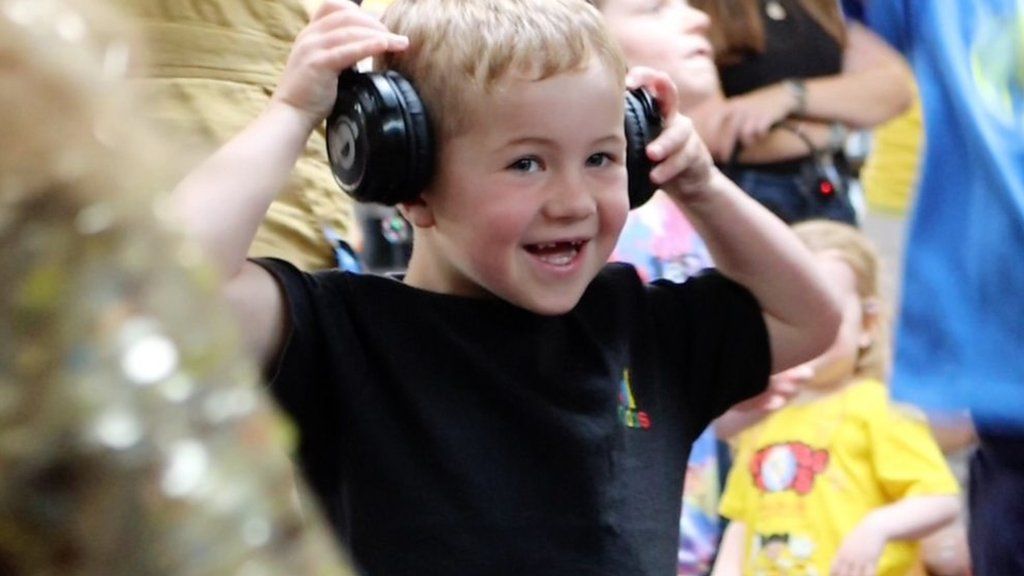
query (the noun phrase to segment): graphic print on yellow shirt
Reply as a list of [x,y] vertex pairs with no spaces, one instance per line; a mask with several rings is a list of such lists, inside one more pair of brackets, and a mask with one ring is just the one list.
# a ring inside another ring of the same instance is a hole
[[829,457],[828,451],[815,449],[802,442],[785,442],[767,446],[757,451],[751,460],[750,469],[754,483],[762,492],[779,492],[790,489],[804,496],[811,491],[816,476],[824,471]]

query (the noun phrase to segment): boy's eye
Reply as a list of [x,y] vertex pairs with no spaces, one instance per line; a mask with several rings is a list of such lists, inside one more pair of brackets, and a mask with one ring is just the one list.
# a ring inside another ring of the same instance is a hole
[[586,162],[587,166],[595,167],[599,167],[604,166],[612,162],[612,156],[607,153],[602,152],[600,153],[595,153],[588,157]]
[[540,161],[534,157],[525,157],[516,160],[507,167],[513,171],[528,172],[534,172],[539,171],[542,167]]
[[657,13],[664,9],[666,4],[665,0],[649,0],[646,4],[646,12]]

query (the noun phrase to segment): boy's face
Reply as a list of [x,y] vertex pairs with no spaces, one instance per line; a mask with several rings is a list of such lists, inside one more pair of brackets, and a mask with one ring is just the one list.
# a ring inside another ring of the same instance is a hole
[[470,129],[443,142],[436,178],[423,196],[423,204],[406,207],[406,212],[418,229],[406,283],[432,291],[471,296],[495,296],[537,313],[558,314],[569,311],[609,257],[627,216],[628,203],[623,122],[624,95],[620,80],[602,66],[592,65],[583,72],[560,74],[537,82],[511,77],[500,82],[472,109],[461,113],[474,115]]
[[647,66],[668,73],[679,91],[681,108],[684,112],[717,91],[719,84],[711,46],[707,38],[707,33],[710,22],[706,14],[692,7],[684,0],[605,0],[600,6],[610,29],[619,42],[631,66]]

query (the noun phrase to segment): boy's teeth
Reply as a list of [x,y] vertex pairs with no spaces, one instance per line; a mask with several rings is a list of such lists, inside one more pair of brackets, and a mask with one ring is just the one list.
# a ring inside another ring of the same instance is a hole
[[540,255],[540,259],[545,262],[553,265],[562,266],[567,265],[572,262],[572,261],[578,251],[579,250],[573,249],[570,251],[557,254],[544,255]]
[[538,258],[546,263],[557,266],[564,266],[570,264],[580,251],[581,244],[577,242],[561,242],[557,243],[547,243],[534,245],[530,251]]

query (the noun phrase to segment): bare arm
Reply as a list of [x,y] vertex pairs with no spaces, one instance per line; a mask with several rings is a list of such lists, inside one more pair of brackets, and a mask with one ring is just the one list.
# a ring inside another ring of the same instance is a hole
[[711,576],[741,576],[744,557],[744,544],[746,537],[746,527],[744,523],[736,521],[731,521],[724,532],[715,561]]
[[841,122],[851,127],[860,129],[871,128],[895,117],[909,108],[914,98],[914,86],[912,72],[903,57],[872,31],[857,23],[848,25],[847,46],[844,52],[843,71],[838,75],[806,81],[807,95],[805,117],[814,119]]
[[788,226],[751,198],[715,168],[704,194],[677,202],[706,243],[716,267],[725,275],[749,289],[757,299],[764,312],[772,350],[772,372],[778,372],[811,359],[824,351],[834,339],[839,323],[838,306],[819,274],[809,252],[792,233]]
[[856,576],[862,574],[874,573],[885,546],[889,542],[901,540],[914,540],[922,538],[954,520],[959,512],[959,499],[953,495],[934,495],[909,497],[872,511],[846,535],[834,559],[831,575],[840,576]]
[[[746,164],[760,164],[800,159],[807,157],[810,151],[806,143],[790,130],[773,128],[759,139],[744,146],[735,159],[738,162]],[[736,144],[736,140],[722,128],[710,125],[711,118],[702,118],[698,111],[689,115],[694,121],[698,132],[717,162],[724,164],[733,160],[733,148]],[[832,127],[827,123],[811,120],[792,120],[787,122],[801,132],[808,138],[816,150],[826,150],[832,143]]]
[[327,0],[314,15],[312,20],[296,39],[280,82],[266,110],[246,128],[187,176],[175,190],[172,199],[189,234],[198,241],[223,276],[225,297],[237,311],[248,346],[265,368],[278,356],[286,326],[283,297],[268,272],[246,260],[247,251],[269,206],[283,188],[312,131],[326,116],[333,106],[339,73],[362,59],[389,50],[403,50],[407,43],[406,38],[389,33],[379,21],[347,0]]
[[953,494],[908,497],[889,505],[881,507],[871,512],[865,520],[875,529],[885,535],[888,541],[920,539],[955,519],[959,511],[959,498]]
[[826,125],[836,122],[853,129],[867,129],[892,119],[909,108],[914,98],[913,75],[906,61],[881,38],[860,24],[848,25],[848,42],[843,57],[843,68],[839,74],[804,80],[805,93],[802,104],[786,82],[780,82],[710,104],[705,112],[707,118],[698,123],[707,127],[702,133],[714,134],[709,143],[716,158],[728,158],[737,142],[751,148],[772,132],[772,127],[786,118],[820,122]]
[[651,179],[673,198],[705,241],[717,268],[724,274],[752,292],[764,312],[771,344],[773,373],[805,361],[821,353],[834,339],[840,320],[839,305],[829,292],[809,252],[784,223],[747,195],[715,168],[709,153],[688,119],[678,114],[675,87],[665,75],[648,68],[631,70],[629,82],[646,86],[654,92],[666,122],[663,132],[646,150],[656,164],[651,173]]
[[[760,138],[745,145],[735,160],[741,163],[756,164],[793,160],[806,157],[809,153],[808,145],[791,131],[773,128]],[[721,122],[725,117],[721,115],[724,99],[708,99],[700,105],[687,111],[687,115],[693,120],[699,134],[718,163],[726,163],[732,160],[733,148],[736,144],[735,136],[723,128]],[[827,149],[833,142],[831,123],[806,119],[790,119],[788,123],[807,137],[817,151]]]

